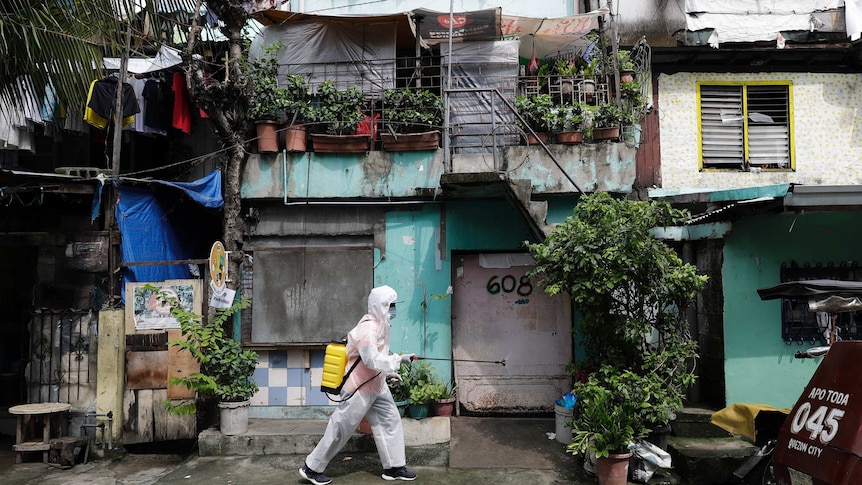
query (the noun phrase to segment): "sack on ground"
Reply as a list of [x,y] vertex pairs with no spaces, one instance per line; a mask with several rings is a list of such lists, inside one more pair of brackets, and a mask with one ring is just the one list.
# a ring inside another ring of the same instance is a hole
[[633,481],[640,483],[647,483],[652,477],[658,468],[671,468],[671,459],[670,455],[659,447],[645,440],[639,439],[633,442],[629,447],[632,452],[629,469],[629,478]]

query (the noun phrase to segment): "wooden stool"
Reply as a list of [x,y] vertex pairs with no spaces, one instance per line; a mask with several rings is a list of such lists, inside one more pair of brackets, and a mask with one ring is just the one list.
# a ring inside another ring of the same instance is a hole
[[43,452],[43,463],[49,463],[50,439],[65,435],[66,422],[63,415],[72,407],[67,403],[39,403],[19,405],[9,408],[9,413],[17,415],[16,442],[13,448],[16,452],[16,463],[22,463],[24,452]]
[[89,436],[72,437],[74,436],[66,436],[50,440],[50,464],[64,469],[73,467],[76,463],[78,455],[83,454],[83,464],[87,464],[90,440]]

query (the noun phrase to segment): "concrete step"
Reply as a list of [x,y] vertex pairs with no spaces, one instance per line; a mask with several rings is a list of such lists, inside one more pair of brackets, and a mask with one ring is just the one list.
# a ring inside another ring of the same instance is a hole
[[731,434],[710,422],[712,414],[716,411],[708,408],[690,407],[686,407],[676,412],[676,419],[671,420],[672,435],[679,437],[700,438],[732,438]]
[[684,483],[703,485],[715,485],[727,483],[733,479],[732,474],[745,460],[755,452],[755,446],[741,439],[732,437],[712,438],[670,436],[668,440],[668,452],[671,456],[674,470],[681,478]]
[[[306,455],[311,452],[323,436],[328,421],[321,419],[268,419],[250,418],[248,431],[244,434],[229,436],[224,435],[215,427],[205,430],[198,435],[199,456]],[[422,419],[403,418],[405,443],[408,462],[416,466],[448,466],[451,435],[449,417],[431,417]],[[366,455],[378,456],[373,436],[357,432],[352,436],[342,452],[360,458]]]

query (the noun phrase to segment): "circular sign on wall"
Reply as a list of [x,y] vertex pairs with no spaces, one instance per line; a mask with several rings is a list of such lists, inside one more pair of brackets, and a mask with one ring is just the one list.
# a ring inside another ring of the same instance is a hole
[[220,241],[216,241],[212,246],[209,259],[209,266],[212,283],[216,288],[224,288],[226,280],[226,253],[223,245]]

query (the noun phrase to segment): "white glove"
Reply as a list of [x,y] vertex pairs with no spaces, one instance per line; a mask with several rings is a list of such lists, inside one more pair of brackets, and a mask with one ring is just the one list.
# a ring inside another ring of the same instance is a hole
[[403,363],[409,363],[414,359],[415,355],[416,354],[410,353],[404,353],[400,355],[402,364]]
[[403,382],[403,380],[399,373],[391,373],[386,375],[386,380],[389,385]]

